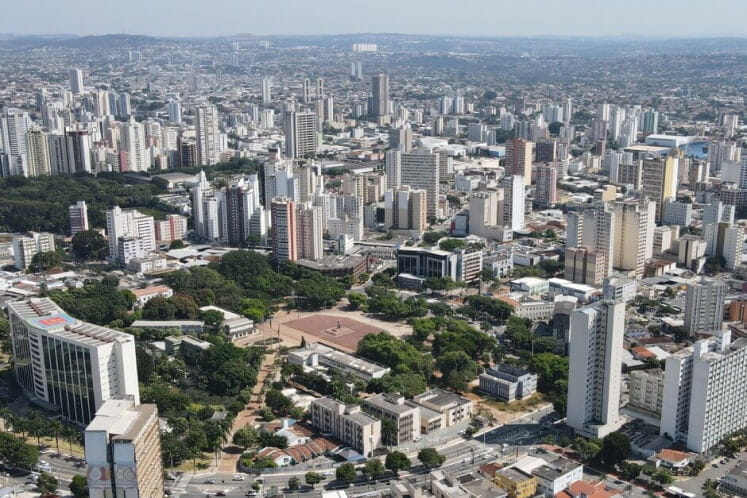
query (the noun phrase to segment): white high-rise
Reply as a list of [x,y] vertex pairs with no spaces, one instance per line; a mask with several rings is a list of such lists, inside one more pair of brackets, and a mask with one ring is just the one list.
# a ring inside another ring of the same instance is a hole
[[272,81],[270,77],[266,77],[261,79],[262,89],[262,101],[265,105],[272,101],[271,89],[272,85]]
[[85,201],[78,201],[76,204],[69,206],[69,214],[71,235],[74,235],[79,232],[89,230],[89,223],[88,219],[87,206]]
[[440,180],[440,154],[430,152],[424,149],[419,149],[409,153],[399,153],[400,163],[400,186],[408,185],[413,189],[421,189],[426,191],[426,214],[429,219],[433,219],[437,218],[439,213],[438,206],[438,200]]
[[107,233],[109,240],[109,259],[126,265],[132,257],[137,257],[154,251],[157,247],[155,234],[154,217],[147,216],[134,209],[123,210],[118,206],[114,206],[112,210],[106,211]]
[[717,336],[697,341],[694,346],[677,352],[666,360],[665,376],[660,433],[676,441],[685,442],[688,449],[697,452],[707,452],[715,448],[724,437],[747,427],[747,385],[744,381],[744,373],[747,369],[747,339],[741,338],[731,342],[731,331],[725,330]]
[[51,170],[48,145],[47,143],[46,134],[39,129],[30,129],[26,135],[27,161],[28,168],[27,173],[29,177],[44,176],[51,174]]
[[614,223],[614,236],[612,260],[614,268],[634,272],[637,278],[643,278],[646,261],[652,257],[655,222],[656,202],[646,200],[639,202],[617,202],[613,204],[612,209],[615,218]]
[[284,126],[286,155],[291,158],[301,158],[315,154],[318,144],[318,138],[317,127],[318,119],[316,113],[310,112],[287,112],[285,116]]
[[519,175],[510,175],[505,177],[502,181],[504,192],[503,215],[503,225],[509,228],[513,231],[523,230],[525,226],[525,181],[523,176]]
[[75,95],[80,95],[85,91],[84,87],[83,78],[83,73],[81,69],[72,69],[69,74],[70,78],[70,86],[71,92]]
[[297,206],[296,221],[296,239],[298,246],[298,257],[314,261],[322,258],[323,252],[322,207],[301,204]]
[[134,172],[145,171],[150,168],[150,164],[147,158],[145,145],[145,136],[143,126],[131,117],[129,121],[125,123],[121,126],[121,150],[126,154],[126,165],[121,163],[120,167],[121,171],[130,171]]
[[385,170],[387,185],[387,189],[397,188],[401,186],[401,152],[397,150],[388,150],[385,155]]
[[622,422],[619,412],[623,343],[625,324],[625,301],[604,300],[572,311],[570,322],[570,342],[567,414],[567,425],[573,428],[576,433],[588,437],[601,438],[618,429]]
[[721,329],[723,321],[726,290],[726,285],[722,282],[703,280],[687,285],[686,304],[684,323],[685,330],[691,335],[698,333],[705,333],[709,334]]
[[182,120],[181,103],[172,99],[168,102],[168,109],[169,121],[175,124],[181,124]]
[[219,144],[219,135],[218,114],[216,106],[212,105],[198,107],[196,111],[196,134],[197,156],[199,165],[213,165],[218,163],[220,155]]

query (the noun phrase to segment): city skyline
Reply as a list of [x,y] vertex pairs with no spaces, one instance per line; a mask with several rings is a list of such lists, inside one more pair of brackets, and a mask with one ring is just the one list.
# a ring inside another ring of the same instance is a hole
[[[534,0],[526,3],[505,5],[481,0],[473,0],[457,11],[444,0],[425,1],[417,0],[403,4],[387,0],[361,5],[353,9],[338,0],[324,0],[310,4],[299,4],[284,0],[251,6],[237,0],[221,0],[207,4],[200,2],[167,0],[154,4],[140,0],[134,0],[116,16],[103,17],[93,24],[79,12],[102,8],[91,0],[75,0],[63,3],[42,0],[39,5],[48,15],[41,17],[29,17],[23,4],[6,5],[0,23],[0,33],[19,35],[41,35],[73,33],[81,36],[120,33],[173,37],[199,37],[230,36],[241,33],[252,33],[260,36],[277,35],[320,35],[382,33],[458,36],[525,37],[559,36],[566,37],[609,37],[642,36],[646,38],[677,38],[719,36],[747,36],[747,32],[740,20],[747,11],[747,4],[734,0],[714,0],[709,9],[699,11],[697,15],[675,0],[665,0],[655,3],[633,0],[623,10],[602,6],[592,0],[575,0],[559,3],[548,0]],[[495,23],[488,25],[474,21],[495,15]],[[166,17],[180,21],[164,23]],[[662,18],[671,29],[662,28]],[[399,15],[392,16],[393,8]]]

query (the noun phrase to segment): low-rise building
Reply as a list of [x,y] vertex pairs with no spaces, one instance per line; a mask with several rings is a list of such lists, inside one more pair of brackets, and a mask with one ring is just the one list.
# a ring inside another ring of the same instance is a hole
[[225,309],[215,306],[210,305],[201,307],[199,311],[217,311],[223,313],[223,319],[221,327],[228,338],[232,342],[255,332],[254,322],[249,319]]
[[381,421],[374,418],[362,412],[360,406],[348,405],[329,397],[323,397],[312,402],[310,408],[312,425],[324,434],[328,434],[353,448],[364,456],[368,457],[373,455],[373,451],[381,445]]
[[374,378],[381,378],[391,370],[389,368],[344,352],[335,349],[321,343],[316,342],[311,344],[304,348],[292,351],[288,355],[288,362],[291,364],[304,366],[313,368],[319,366],[339,371],[350,374],[367,382]]
[[544,493],[554,496],[566,489],[574,482],[583,479],[583,465],[568,459],[561,457],[547,464],[534,469],[531,473],[537,478],[538,486],[538,491]]
[[690,471],[689,465],[694,455],[690,453],[671,449],[662,449],[659,453],[649,458],[657,468],[662,467],[667,469],[676,474],[683,474]]
[[549,289],[549,284],[548,280],[536,277],[525,277],[516,279],[509,282],[511,290],[524,292],[531,296],[537,296],[548,293]]
[[464,420],[470,419],[472,415],[473,404],[471,400],[450,392],[440,389],[434,389],[413,397],[413,401],[418,404],[442,414],[444,418],[442,426],[447,427],[452,426]]
[[537,478],[522,471],[516,468],[504,468],[496,471],[494,478],[496,484],[507,491],[509,498],[530,498],[534,496],[537,491],[538,482]]
[[536,392],[538,376],[526,370],[506,364],[501,364],[488,369],[479,376],[479,386],[482,391],[500,400],[509,402],[528,397]]
[[382,432],[382,442],[388,446],[395,446],[412,441],[419,437],[421,427],[419,406],[400,395],[378,394],[366,399],[363,403],[363,410],[381,420],[387,420],[391,422],[396,430]]
[[726,474],[721,481],[721,489],[733,493],[737,494],[740,496],[747,496],[747,461],[741,462]]
[[160,297],[169,298],[173,296],[173,291],[170,287],[163,285],[159,285],[155,286],[150,286],[140,289],[133,289],[132,292],[135,296],[137,306],[142,308],[147,302],[156,297]]

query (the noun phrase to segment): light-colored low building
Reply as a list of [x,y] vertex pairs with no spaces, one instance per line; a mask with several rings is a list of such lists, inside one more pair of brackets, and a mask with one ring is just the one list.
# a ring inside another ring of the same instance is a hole
[[549,289],[549,280],[536,277],[524,277],[519,279],[511,280],[509,284],[512,290],[524,292],[531,296],[537,296],[548,293]]
[[538,486],[538,491],[553,496],[568,488],[572,483],[583,479],[583,465],[568,459],[561,457],[551,462],[534,469],[531,474],[537,478]]
[[488,369],[479,376],[479,382],[480,390],[500,400],[509,402],[530,396],[536,392],[538,376],[526,370],[509,365],[501,364]]
[[529,498],[534,496],[537,491],[538,482],[537,478],[522,471],[516,468],[504,468],[496,471],[494,478],[496,484],[507,491],[509,498]]
[[652,370],[639,370],[630,372],[629,385],[629,405],[657,414],[661,414],[662,404],[664,389],[664,372],[660,369],[654,369]]
[[173,291],[170,287],[163,285],[159,285],[157,286],[151,286],[140,289],[133,289],[132,292],[135,296],[136,300],[136,304],[138,307],[142,307],[153,298],[160,297],[169,298],[173,296]]
[[444,416],[444,427],[452,426],[464,420],[470,419],[472,415],[473,405],[472,401],[456,394],[442,389],[434,389],[422,394],[416,396],[412,399],[416,403],[438,412]]
[[199,311],[217,311],[223,313],[223,321],[221,325],[224,332],[232,343],[241,338],[253,334],[256,330],[253,321],[240,315],[219,307],[210,305],[201,307]]
[[310,406],[312,425],[324,434],[328,434],[346,444],[366,457],[372,456],[373,450],[381,445],[381,421],[374,418],[362,412],[360,406],[348,405],[329,397],[323,397],[312,402]]
[[291,364],[304,366],[313,368],[319,366],[350,374],[367,382],[375,378],[381,378],[391,370],[389,368],[344,352],[335,349],[321,343],[316,342],[300,349],[289,352],[287,361]]
[[390,446],[395,446],[413,441],[420,436],[421,427],[419,405],[407,400],[402,395],[377,394],[363,401],[363,410],[379,419],[392,421],[397,430],[390,434],[384,431],[382,437],[383,444]]
[[743,461],[736,466],[723,477],[721,481],[721,489],[742,496],[747,496],[747,461]]

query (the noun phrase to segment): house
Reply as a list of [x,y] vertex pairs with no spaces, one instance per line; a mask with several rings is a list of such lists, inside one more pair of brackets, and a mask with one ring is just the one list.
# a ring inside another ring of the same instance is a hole
[[693,454],[686,452],[670,449],[663,449],[649,459],[657,468],[662,467],[667,469],[676,474],[680,474],[688,472],[688,468],[693,456]]
[[504,468],[496,471],[494,478],[495,483],[500,487],[506,490],[509,498],[529,498],[534,496],[537,491],[538,482],[537,478],[522,471],[517,468]]
[[265,447],[257,453],[256,458],[258,459],[263,458],[271,459],[279,467],[288,466],[293,464],[293,459],[290,454],[285,451],[278,448],[272,447]]
[[163,285],[156,286],[150,286],[140,289],[133,289],[131,292],[135,295],[136,301],[136,306],[142,308],[147,302],[156,297],[161,296],[159,297],[169,298],[173,296],[173,291],[170,287]]
[[555,495],[556,498],[623,498],[624,496],[619,490],[608,490],[606,486],[602,483],[600,483],[595,485],[582,480],[580,480],[573,483],[565,490]]
[[568,459],[562,457],[553,461],[534,469],[531,474],[537,478],[539,491],[554,495],[566,489],[574,482],[582,480],[583,476],[583,465]]

